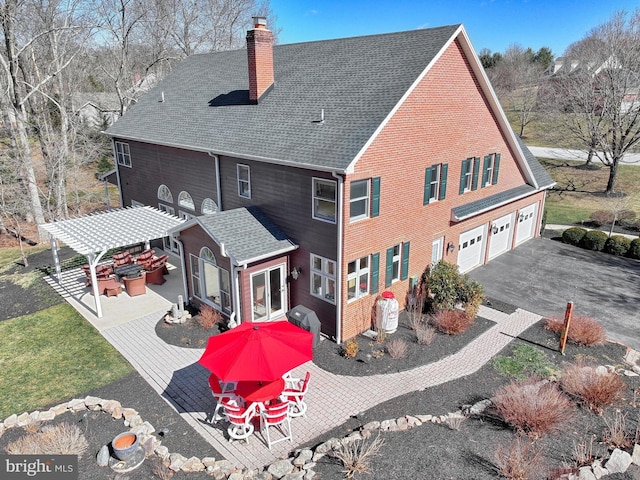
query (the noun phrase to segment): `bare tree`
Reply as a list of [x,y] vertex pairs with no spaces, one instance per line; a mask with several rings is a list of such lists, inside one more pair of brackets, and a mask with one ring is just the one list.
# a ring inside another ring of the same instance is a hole
[[614,194],[619,165],[625,153],[640,142],[640,99],[638,92],[640,85],[640,10],[636,10],[630,17],[624,12],[617,12],[610,20],[589,32],[585,38],[568,49],[565,55],[573,60],[574,68],[552,80],[548,96],[566,131],[571,137],[582,143],[589,152],[589,158],[596,156],[610,171],[605,193]]

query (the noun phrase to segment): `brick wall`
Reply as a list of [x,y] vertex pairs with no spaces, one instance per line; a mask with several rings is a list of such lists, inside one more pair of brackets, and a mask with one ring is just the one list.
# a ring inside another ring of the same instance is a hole
[[[358,162],[352,175],[345,181],[345,233],[342,286],[344,297],[342,338],[347,339],[368,327],[368,319],[362,319],[375,304],[374,294],[346,304],[346,275],[348,262],[366,255],[380,253],[380,291],[384,290],[386,249],[400,243],[410,241],[409,276],[420,275],[431,260],[432,240],[444,236],[444,246],[450,241],[457,246],[460,233],[543,199],[543,192],[459,223],[451,223],[451,208],[527,183],[502,133],[483,93],[459,44],[454,41],[394,115]],[[350,223],[348,216],[350,181],[381,176],[380,216]],[[498,184],[480,188],[481,174],[477,190],[460,195],[459,188],[462,161],[470,157],[482,157],[491,153],[501,153]],[[447,194],[444,200],[423,206],[425,168],[438,163],[448,163]],[[408,280],[394,283],[391,289],[403,308],[408,284]],[[444,260],[457,263],[458,248],[450,254],[444,253]]]

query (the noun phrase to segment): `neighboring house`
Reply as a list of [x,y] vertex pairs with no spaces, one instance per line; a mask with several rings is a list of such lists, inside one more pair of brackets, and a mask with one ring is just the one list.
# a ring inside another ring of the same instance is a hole
[[244,321],[280,320],[291,307],[301,304],[317,312],[324,333],[341,342],[370,327],[370,312],[382,290],[392,290],[403,305],[408,292],[428,265],[441,259],[458,264],[463,273],[539,234],[546,189],[553,185],[551,178],[512,131],[462,25],[364,37],[272,46],[272,34],[264,27],[264,19],[257,19],[256,27],[247,33],[248,49],[190,56],[106,131],[113,141],[123,205],[149,204],[189,220],[164,241],[167,249],[182,254],[187,295],[194,303],[207,303]]
[[72,95],[72,108],[74,113],[80,120],[82,124],[96,131],[102,130],[106,126],[112,125],[118,119],[120,111],[120,104],[117,94],[113,93],[77,93]]

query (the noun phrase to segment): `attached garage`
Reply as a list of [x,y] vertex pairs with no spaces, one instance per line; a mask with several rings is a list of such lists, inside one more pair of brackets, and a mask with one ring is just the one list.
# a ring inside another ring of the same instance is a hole
[[489,236],[489,260],[509,250],[511,246],[513,227],[513,214],[508,214],[493,221],[491,225],[491,230]]
[[463,233],[460,235],[458,259],[458,264],[460,272],[465,272],[483,263],[485,248],[485,225],[483,225]]
[[534,237],[534,227],[536,223],[536,216],[537,204],[534,203],[520,210],[517,218],[516,245]]

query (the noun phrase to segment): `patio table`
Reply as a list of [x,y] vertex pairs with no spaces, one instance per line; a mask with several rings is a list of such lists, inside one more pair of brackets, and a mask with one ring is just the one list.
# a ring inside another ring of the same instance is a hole
[[114,272],[119,278],[124,277],[134,277],[139,275],[142,270],[142,265],[136,264],[128,264],[113,268]]
[[264,408],[264,404],[277,398],[282,392],[285,386],[285,382],[283,378],[279,378],[274,381],[265,382],[255,381],[239,381],[236,386],[235,394],[244,399],[247,404],[256,404],[257,407]]

